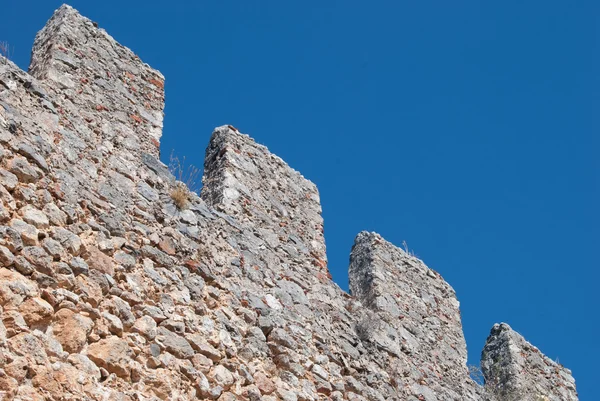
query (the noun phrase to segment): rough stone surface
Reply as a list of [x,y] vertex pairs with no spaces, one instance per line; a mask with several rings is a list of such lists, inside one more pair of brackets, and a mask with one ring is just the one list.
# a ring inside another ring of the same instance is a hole
[[121,377],[128,377],[130,373],[130,358],[133,353],[126,341],[120,339],[116,337],[110,337],[92,344],[88,347],[87,354],[90,360],[96,363],[99,368],[104,368],[109,372]]
[[505,400],[527,400],[570,401],[578,400],[575,384],[571,371],[542,354],[538,349],[529,343],[506,323],[494,325],[483,349],[481,364],[486,383],[490,393],[498,399]]
[[316,268],[326,271],[326,256],[319,194],[316,186],[290,167],[282,160],[269,152],[267,148],[254,142],[249,136],[239,133],[237,129],[231,126],[226,126],[215,129],[206,152],[202,196],[208,205],[236,217],[241,222],[263,221],[262,228],[272,231],[275,235],[265,236],[265,241],[271,246],[276,247],[281,241],[280,237],[286,238],[286,242],[291,243],[297,253],[305,258],[313,258],[312,262]]
[[[356,238],[350,257],[349,277],[351,294],[376,313],[368,316],[358,324],[359,335],[376,347],[386,351],[398,359],[397,363],[404,368],[406,377],[412,378],[410,370],[419,372],[419,387],[412,387],[414,396],[427,393],[442,395],[447,394],[454,399],[471,399],[476,398],[473,386],[467,381],[461,379],[467,373],[467,353],[460,316],[459,305],[454,290],[438,273],[428,267],[420,260],[388,242],[376,233],[361,232]],[[436,381],[427,380],[436,376]]]
[[517,391],[524,400],[577,400],[575,385],[569,371],[550,361],[505,325],[495,326],[483,354],[484,388],[469,378],[458,303],[453,290],[437,273],[374,233],[360,233],[351,252],[349,295],[332,282],[328,269],[318,188],[264,147],[229,125],[216,128],[207,147],[201,196],[191,195],[186,209],[180,211],[171,198],[172,189],[180,185],[159,158],[164,102],[164,78],[95,24],[68,6],[61,6],[35,38],[29,74],[0,57],[0,355],[0,399],[173,400],[195,399],[256,401],[378,400],[508,400]]
[[70,353],[76,353],[80,351],[87,342],[87,337],[93,326],[93,322],[90,318],[83,316],[68,309],[61,309],[55,314],[54,318],[55,322],[53,326],[54,335],[59,342],[64,350]]

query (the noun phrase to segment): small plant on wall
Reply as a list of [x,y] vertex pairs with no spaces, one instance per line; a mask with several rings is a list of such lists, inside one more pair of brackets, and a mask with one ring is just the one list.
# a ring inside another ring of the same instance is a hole
[[0,56],[1,56],[5,59],[10,60],[12,56],[12,51],[13,51],[7,41],[0,41]]
[[201,171],[196,166],[189,164],[186,165],[186,159],[185,157],[181,159],[172,152],[170,157],[169,166],[169,171],[175,176],[176,181],[171,190],[170,195],[171,198],[176,207],[181,210],[187,208],[191,199],[192,193],[196,193],[199,189],[199,178]]

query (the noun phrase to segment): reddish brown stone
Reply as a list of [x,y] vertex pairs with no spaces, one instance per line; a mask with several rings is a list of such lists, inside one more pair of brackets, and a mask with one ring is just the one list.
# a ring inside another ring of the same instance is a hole
[[157,79],[150,79],[149,82],[162,89],[164,88],[164,82]]
[[91,269],[95,269],[107,274],[112,275],[114,274],[114,264],[112,259],[97,248],[93,246],[87,246],[85,255],[86,261]]
[[164,238],[163,240],[159,242],[158,247],[164,252],[170,255],[175,255],[176,253],[175,243],[169,238]]
[[86,343],[87,337],[93,327],[93,321],[87,317],[76,313],[68,309],[61,309],[55,314],[54,319],[53,332],[55,337],[61,344],[64,350],[70,353],[76,353],[80,351]]
[[113,336],[89,345],[87,353],[89,358],[100,367],[105,369],[110,373],[114,373],[120,377],[128,377],[130,374],[130,368],[129,364],[133,353],[126,341],[122,340],[115,336]]
[[270,379],[262,372],[257,372],[254,376],[255,383],[263,395],[267,395],[273,393],[276,389],[275,383]]
[[19,306],[19,310],[24,319],[31,328],[35,328],[41,326],[46,326],[50,321],[54,312],[54,310],[50,304],[41,298],[36,297],[29,299]]

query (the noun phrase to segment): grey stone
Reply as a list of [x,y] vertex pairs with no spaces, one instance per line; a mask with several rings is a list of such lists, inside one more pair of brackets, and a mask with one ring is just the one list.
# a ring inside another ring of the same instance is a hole
[[129,269],[134,267],[136,263],[136,262],[135,258],[131,255],[124,251],[117,251],[114,255],[114,259],[116,262]]
[[137,189],[140,194],[141,195],[146,199],[151,202],[155,202],[159,200],[159,196],[158,192],[149,186],[145,181],[140,181],[142,182],[138,183]]
[[23,242],[20,233],[12,227],[4,226],[0,226],[0,245],[7,247],[10,251],[15,252],[20,251],[23,247]]
[[26,159],[18,157],[13,159],[9,165],[9,171],[15,175],[21,182],[29,183],[36,182],[39,178],[39,173],[28,163]]
[[42,241],[42,246],[50,256],[57,260],[66,255],[65,250],[59,242],[54,240],[50,238],[47,238]]
[[52,263],[53,259],[42,247],[34,246],[27,246],[21,251],[21,255],[29,262],[36,267],[36,269],[45,274],[53,274]]
[[44,171],[48,171],[48,165],[43,157],[35,150],[29,145],[25,143],[21,143],[18,147],[18,153],[26,157],[33,162]]
[[70,254],[74,256],[78,256],[81,252],[82,243],[80,239],[77,235],[70,231],[61,227],[57,227],[53,229],[52,237],[62,245]]
[[544,355],[535,347],[528,343],[520,334],[516,332],[506,323],[500,323],[493,326],[482,353],[481,367],[485,378],[485,389],[487,394],[505,399],[536,399],[574,401],[578,400],[575,383],[570,371]]
[[185,359],[190,358],[194,355],[194,351],[187,340],[183,337],[176,334],[163,327],[159,327],[157,331],[157,336],[155,341],[169,352],[179,358]]
[[75,275],[84,274],[84,275],[88,275],[89,271],[89,267],[88,265],[82,258],[78,257],[73,257],[70,262],[70,266]]
[[21,254],[14,259],[14,265],[16,270],[20,273],[27,276],[32,274],[35,270],[35,267],[30,263]]
[[67,214],[61,210],[53,203],[49,203],[44,206],[43,211],[49,219],[51,225],[57,226],[61,226],[67,224]]
[[28,245],[33,245],[37,244],[39,233],[36,227],[25,222],[17,219],[13,219],[10,223],[12,228],[20,234],[23,244]]
[[33,225],[38,228],[45,228],[49,227],[49,221],[46,215],[40,210],[28,205],[22,210],[23,220],[28,223]]
[[7,190],[12,191],[13,191],[18,184],[19,181],[17,176],[14,174],[6,170],[2,169],[0,169],[0,184],[2,184]]
[[163,179],[168,182],[172,182],[176,179],[169,170],[169,168],[152,155],[146,153],[142,153],[142,160],[145,165]]

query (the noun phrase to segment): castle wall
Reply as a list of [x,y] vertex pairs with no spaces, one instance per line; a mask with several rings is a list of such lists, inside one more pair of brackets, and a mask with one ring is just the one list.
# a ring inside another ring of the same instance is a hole
[[[62,6],[36,37],[29,74],[5,59],[0,59],[0,399],[185,400],[189,399],[291,401],[344,400],[480,400],[484,391],[469,378],[458,305],[454,291],[438,274],[376,234],[360,233],[350,256],[350,296],[333,283],[328,271],[320,203],[316,186],[252,139],[229,125],[215,129],[207,149],[202,194],[187,193],[184,207],[176,203],[172,192],[180,187],[167,167],[158,160],[164,102],[163,76],[69,6]],[[575,395],[567,370],[558,370],[569,393],[561,393],[559,381],[540,382],[550,396]],[[485,355],[504,355],[512,362],[512,344],[507,349],[502,334],[491,339]],[[498,376],[520,389],[538,376],[523,376],[511,362],[509,373]],[[497,371],[484,357],[486,374]]]

